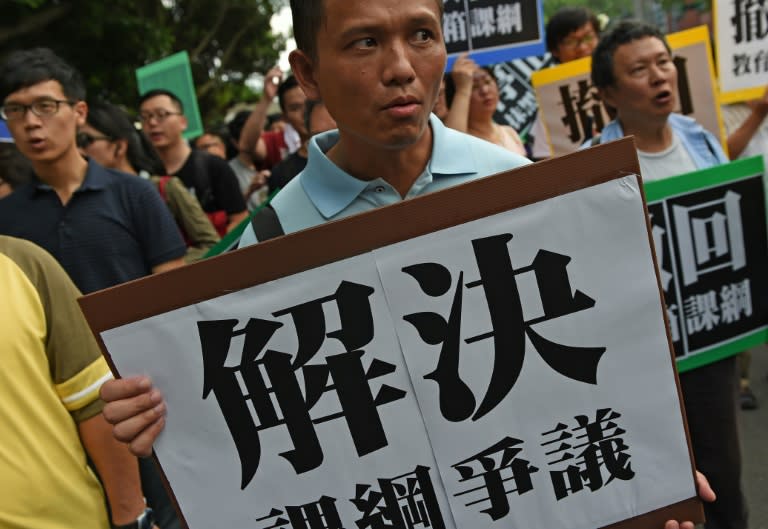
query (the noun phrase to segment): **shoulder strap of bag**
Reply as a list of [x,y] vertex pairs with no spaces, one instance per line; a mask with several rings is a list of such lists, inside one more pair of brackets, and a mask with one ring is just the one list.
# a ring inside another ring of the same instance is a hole
[[167,202],[166,188],[169,181],[172,177],[170,176],[161,176],[158,183],[158,190],[163,200]]
[[262,242],[274,238],[284,235],[284,231],[275,211],[270,205],[262,208],[251,217],[251,225],[258,241]]

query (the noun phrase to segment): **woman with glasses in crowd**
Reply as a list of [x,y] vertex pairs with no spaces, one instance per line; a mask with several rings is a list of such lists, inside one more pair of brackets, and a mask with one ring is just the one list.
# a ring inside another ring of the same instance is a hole
[[103,166],[150,179],[155,183],[184,235],[188,248],[185,260],[189,262],[199,259],[214,245],[220,240],[219,236],[194,195],[184,187],[183,183],[176,177],[160,176],[165,174],[164,166],[145,136],[139,132],[124,111],[111,103],[99,102],[90,104],[86,124],[80,128],[77,139],[81,152]]

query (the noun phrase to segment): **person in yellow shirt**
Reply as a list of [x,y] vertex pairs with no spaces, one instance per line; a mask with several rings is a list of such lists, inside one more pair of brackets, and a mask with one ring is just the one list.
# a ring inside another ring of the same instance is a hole
[[[152,514],[143,501],[136,459],[125,446],[115,440],[101,412],[104,403],[99,399],[99,389],[112,375],[76,302],[80,293],[55,259],[36,245],[20,239],[0,235],[0,335],[0,355],[3,367],[0,372],[0,422],[3,426],[0,438],[0,527],[7,529],[106,529],[110,527],[146,529],[153,527]],[[91,459],[101,479],[101,484],[88,464],[87,457]],[[110,521],[105,500],[105,492],[111,514]]]

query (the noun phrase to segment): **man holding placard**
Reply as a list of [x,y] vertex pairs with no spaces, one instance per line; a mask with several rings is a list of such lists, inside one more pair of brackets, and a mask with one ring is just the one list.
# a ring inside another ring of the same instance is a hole
[[[728,161],[720,145],[713,135],[692,119],[672,112],[677,104],[677,72],[671,56],[671,51],[662,33],[654,27],[638,22],[623,22],[601,40],[593,54],[592,65],[592,81],[605,101],[617,111],[617,118],[604,128],[600,136],[585,145],[615,140],[626,135],[635,135],[643,180],[655,180],[714,166]],[[737,382],[735,356],[685,373],[680,376],[694,454],[698,467],[710,477],[719,496],[717,502],[705,506],[708,528],[745,529],[747,525],[746,506],[741,492],[740,475],[741,462],[736,411]]]
[[[292,69],[309,99],[322,99],[340,129],[312,139],[307,169],[288,184],[272,204],[285,231],[291,232],[469,181],[525,163],[525,159],[486,142],[446,129],[432,114],[447,56],[441,30],[442,1],[418,0],[404,4],[397,0],[385,0],[372,4],[363,0],[293,1],[294,29],[299,49],[291,54]],[[110,403],[106,416],[115,426],[115,435],[142,456],[151,453],[152,443],[164,426],[165,404],[160,393],[145,376],[114,381],[102,393]],[[712,492],[700,478],[700,492],[705,499],[712,499]],[[244,233],[243,241],[255,242],[253,231]],[[680,526],[677,522],[667,522],[668,529]]]

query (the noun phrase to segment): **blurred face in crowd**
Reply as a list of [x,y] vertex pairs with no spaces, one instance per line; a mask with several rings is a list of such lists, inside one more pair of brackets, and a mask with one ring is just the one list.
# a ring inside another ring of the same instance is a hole
[[[34,163],[54,163],[76,150],[75,135],[78,127],[84,124],[88,106],[82,101],[76,102],[67,100],[60,82],[53,80],[48,80],[19,90],[8,95],[3,102],[3,107],[8,116],[7,125],[20,152]],[[33,108],[24,107],[35,104]]]
[[475,116],[492,116],[496,109],[499,99],[498,87],[496,81],[489,72],[482,68],[478,68],[473,75],[473,86],[470,101],[470,115]]
[[324,19],[317,32],[317,57],[313,58],[299,50],[293,52],[291,59],[293,70],[303,85],[308,97],[322,100],[338,124],[342,142],[388,149],[396,149],[412,145],[422,138],[428,124],[428,119],[436,101],[446,61],[446,51],[443,41],[440,12],[436,0],[382,0],[375,2],[363,0],[325,0],[324,5]]
[[304,116],[306,97],[301,87],[297,86],[286,91],[283,97],[283,115],[286,121],[304,138],[307,134],[306,127],[304,123]]
[[644,37],[619,46],[613,54],[613,64],[614,84],[600,91],[606,102],[617,110],[619,119],[625,122],[640,123],[650,120],[664,122],[676,106],[677,82],[677,72],[669,52],[663,42],[655,37]]
[[87,123],[79,129],[77,137],[78,146],[82,154],[93,160],[104,167],[113,168],[119,167],[119,147],[116,142],[88,124]]
[[187,128],[187,120],[180,110],[177,104],[168,96],[163,94],[148,99],[142,103],[139,112],[143,130],[155,148],[162,150],[183,141],[182,134]]
[[197,138],[194,143],[196,148],[207,152],[222,159],[226,159],[226,147],[222,139],[218,136],[206,133]]
[[599,39],[598,33],[590,21],[571,32],[559,42],[556,49],[552,51],[552,55],[562,63],[569,62],[578,59],[590,56],[597,45]]

